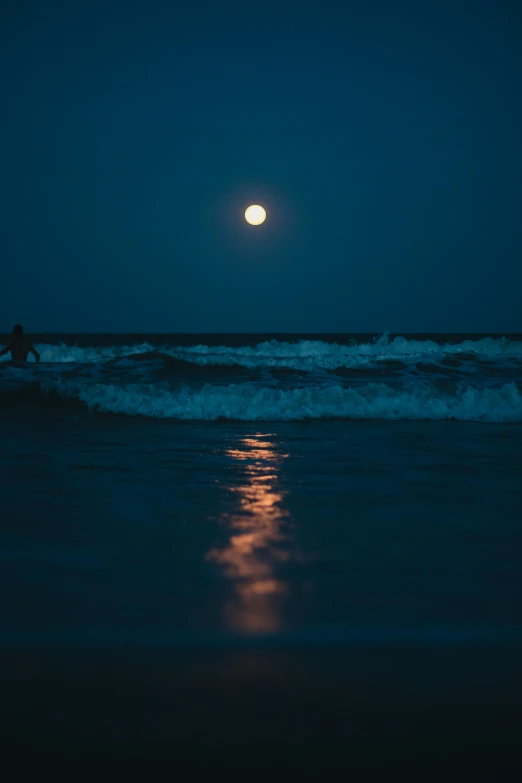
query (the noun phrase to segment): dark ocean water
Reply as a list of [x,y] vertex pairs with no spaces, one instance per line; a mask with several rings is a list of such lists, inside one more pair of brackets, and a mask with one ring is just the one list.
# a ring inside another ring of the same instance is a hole
[[0,362],[0,559],[3,734],[6,747],[36,758],[75,757],[99,762],[180,759],[188,763],[245,767],[401,769],[414,765],[515,769],[522,702],[522,336],[220,335],[80,335],[35,337],[43,363],[23,369]]

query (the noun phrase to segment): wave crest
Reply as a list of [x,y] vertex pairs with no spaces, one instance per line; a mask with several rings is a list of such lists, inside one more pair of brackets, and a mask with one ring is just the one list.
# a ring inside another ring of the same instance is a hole
[[77,399],[91,410],[107,413],[185,420],[207,420],[228,419],[254,421],[295,421],[309,419],[343,418],[347,419],[430,420],[456,419],[466,421],[499,422],[522,422],[522,395],[514,383],[479,390],[472,387],[458,387],[454,394],[445,393],[428,384],[420,384],[411,390],[394,389],[386,384],[371,383],[357,388],[343,388],[339,386],[310,387],[287,390],[266,387],[258,388],[246,384],[223,386],[206,385],[197,391],[186,387],[174,390],[166,385],[133,384],[122,386],[97,383],[66,383],[58,381],[41,384],[46,392],[57,392],[63,397]]
[[82,347],[61,343],[57,345],[36,344],[43,363],[95,363],[140,356],[146,362],[148,354],[160,354],[201,366],[240,366],[251,369],[281,367],[302,370],[324,369],[328,370],[344,367],[362,367],[382,362],[399,361],[407,363],[424,360],[438,361],[446,359],[485,358],[492,360],[513,359],[522,359],[522,341],[488,337],[477,340],[466,340],[460,343],[448,343],[440,344],[432,340],[416,340],[398,336],[392,339],[385,335],[374,341],[359,344],[354,340],[346,344],[313,340],[301,340],[293,342],[273,340],[262,342],[254,346],[247,345],[238,347],[198,345],[187,346],[165,345],[152,345],[147,342],[124,346],[115,346]]

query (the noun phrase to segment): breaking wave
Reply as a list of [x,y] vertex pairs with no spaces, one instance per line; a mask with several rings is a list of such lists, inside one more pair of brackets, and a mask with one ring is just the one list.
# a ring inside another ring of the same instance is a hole
[[514,382],[495,388],[478,389],[468,386],[458,387],[454,393],[445,393],[426,383],[419,384],[410,390],[395,389],[386,384],[371,383],[357,388],[331,386],[284,389],[252,386],[248,384],[221,386],[207,384],[198,390],[187,387],[176,389],[148,384],[129,384],[125,386],[96,383],[68,383],[51,381],[41,385],[44,391],[79,401],[90,410],[106,413],[184,420],[212,420],[225,419],[255,421],[296,421],[308,419],[327,419],[450,420],[489,422],[522,422],[522,395]]
[[512,341],[506,338],[485,338],[475,341],[468,340],[457,344],[441,344],[428,340],[416,340],[397,337],[390,341],[386,335],[371,343],[352,343],[347,345],[316,340],[301,340],[294,343],[272,340],[253,347],[230,348],[226,346],[211,347],[204,345],[167,349],[166,352],[178,358],[184,358],[198,364],[240,365],[252,368],[263,366],[270,367],[288,367],[298,369],[331,369],[362,366],[377,362],[396,360],[409,362],[429,358],[437,360],[449,356],[459,357],[465,355],[484,357],[522,358],[522,341]]
[[468,340],[458,343],[440,343],[430,340],[420,340],[397,337],[390,339],[387,334],[373,341],[358,343],[354,340],[347,344],[314,340],[299,340],[294,342],[271,340],[252,346],[247,345],[238,347],[198,345],[187,346],[165,345],[152,345],[147,342],[124,346],[81,347],[62,344],[36,344],[43,363],[98,363],[151,354],[159,354],[199,365],[243,366],[247,368],[280,367],[303,370],[330,369],[345,367],[356,367],[394,360],[408,363],[423,360],[438,361],[452,357],[456,359],[467,357],[497,360],[508,359],[522,360],[522,341],[488,337],[477,340]]
[[378,340],[331,342],[319,339],[281,340],[272,339],[250,345],[160,344],[154,340],[118,345],[83,347],[75,345],[42,343],[36,346],[41,356],[41,365],[2,364],[0,368],[0,392],[4,405],[20,403],[77,406],[102,413],[184,420],[297,421],[307,419],[420,419],[495,422],[522,422],[522,340],[493,337],[447,342],[382,335]]

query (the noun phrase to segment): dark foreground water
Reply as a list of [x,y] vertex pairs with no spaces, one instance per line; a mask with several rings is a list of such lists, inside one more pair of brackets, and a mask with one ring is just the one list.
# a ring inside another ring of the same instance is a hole
[[36,340],[44,364],[26,370],[3,365],[0,374],[1,750],[24,764],[73,764],[72,780],[91,765],[96,773],[178,765],[253,773],[390,772],[492,780],[522,770],[519,748],[522,725],[522,431],[520,403],[522,344],[513,337],[391,340],[341,339],[256,341],[252,338],[168,338],[55,338]]

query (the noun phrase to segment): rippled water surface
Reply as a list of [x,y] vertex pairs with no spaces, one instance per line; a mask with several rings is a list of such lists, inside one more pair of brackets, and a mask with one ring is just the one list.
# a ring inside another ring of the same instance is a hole
[[[284,749],[269,739],[290,764],[320,763],[322,750],[308,756],[289,750],[306,731],[307,699],[329,719],[342,707],[359,754],[371,753],[352,726],[384,709],[399,714],[424,715],[423,688],[438,716],[454,714],[454,740],[465,716],[476,739],[495,713],[508,743],[521,684],[515,665],[522,643],[522,532],[522,432],[520,398],[521,343],[512,337],[479,339],[379,341],[275,340],[218,346],[192,342],[182,346],[130,340],[75,346],[70,339],[39,343],[43,364],[25,370],[4,365],[0,371],[0,572],[4,693],[11,715],[6,735],[23,746],[29,736],[41,748],[65,738],[84,752],[126,752],[113,733],[128,720],[120,692],[137,689],[140,712],[155,713],[150,729],[142,725],[143,754],[155,756],[155,736],[167,756],[167,726],[186,742],[206,724],[202,716],[207,709],[230,730],[220,736],[223,759],[231,759],[230,733],[245,737],[243,694],[265,714],[279,700],[279,718],[296,727]],[[102,718],[94,700],[80,712],[72,701],[80,671],[92,693],[117,693],[96,739],[85,728]],[[70,722],[50,716],[46,733],[41,729],[49,688]],[[401,754],[406,753],[407,733],[428,725],[403,719]],[[313,722],[315,734],[336,754],[332,738]],[[185,704],[183,721],[168,694],[173,692]],[[258,725],[259,754],[271,731]],[[394,753],[379,734],[382,753]],[[417,738],[424,744],[442,728]],[[188,706],[202,698],[197,714]]]

